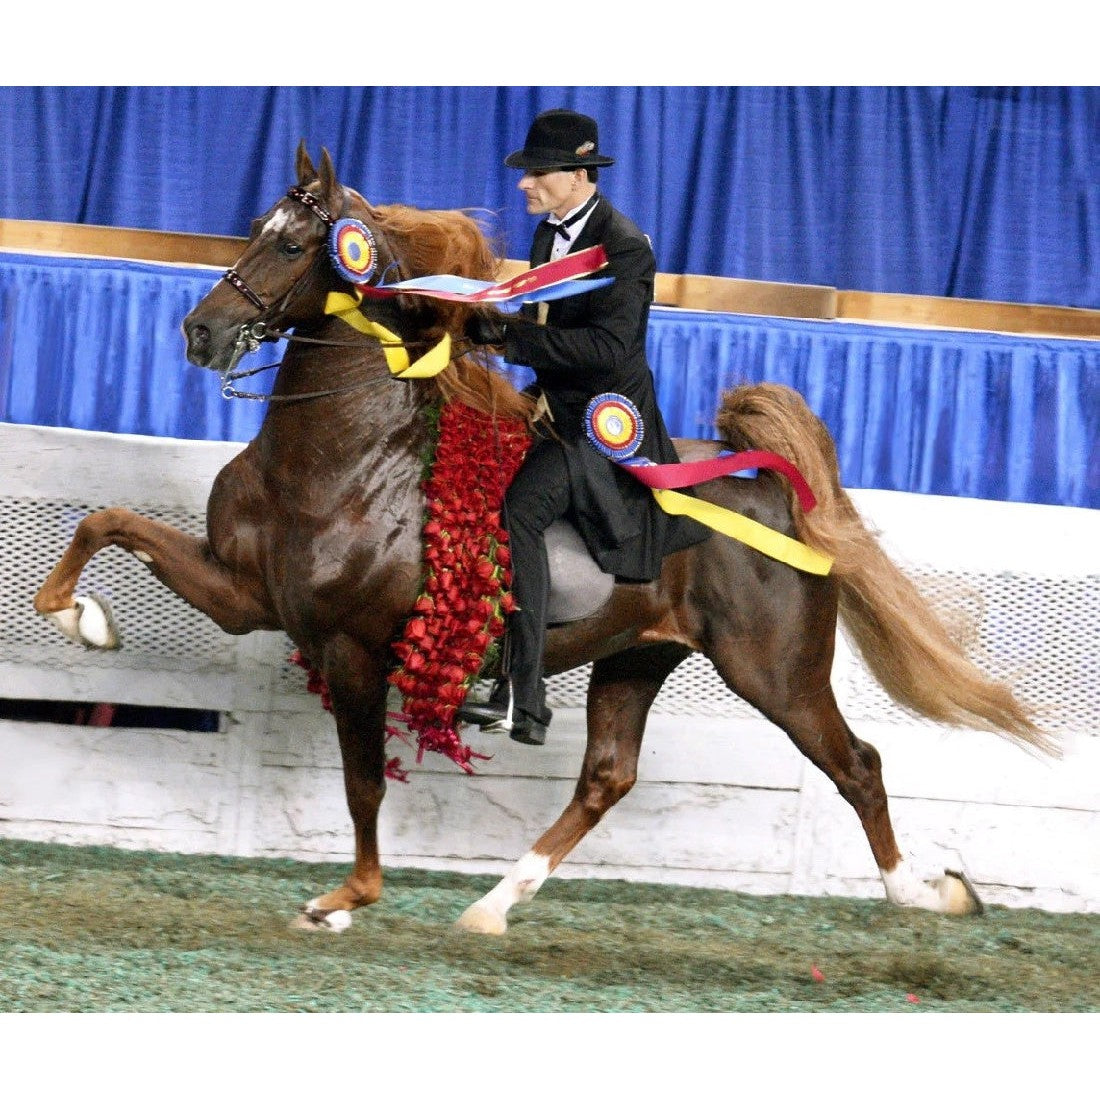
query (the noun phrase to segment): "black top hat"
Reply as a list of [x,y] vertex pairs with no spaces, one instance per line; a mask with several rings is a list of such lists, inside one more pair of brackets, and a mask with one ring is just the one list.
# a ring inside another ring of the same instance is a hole
[[530,127],[524,148],[509,155],[504,162],[506,166],[525,169],[567,169],[611,166],[614,159],[598,154],[598,130],[596,121],[588,116],[564,109],[554,109],[539,114]]

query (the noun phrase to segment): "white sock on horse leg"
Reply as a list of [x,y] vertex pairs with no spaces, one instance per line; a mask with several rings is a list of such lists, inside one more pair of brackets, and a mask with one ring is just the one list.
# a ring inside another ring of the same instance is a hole
[[503,916],[515,903],[528,900],[534,895],[549,876],[549,858],[530,851],[524,855],[495,887],[477,904],[489,908]]

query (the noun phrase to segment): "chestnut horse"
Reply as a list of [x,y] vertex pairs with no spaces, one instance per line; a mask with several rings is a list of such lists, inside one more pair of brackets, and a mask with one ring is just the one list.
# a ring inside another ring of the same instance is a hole
[[[355,841],[354,866],[341,886],[305,904],[301,924],[338,930],[382,892],[376,825],[385,789],[387,676],[422,579],[422,453],[429,436],[428,408],[452,399],[501,417],[527,416],[529,401],[470,351],[433,379],[406,382],[392,377],[378,340],[323,312],[328,292],[347,289],[326,253],[330,223],[347,216],[370,228],[387,281],[446,273],[491,280],[499,265],[477,223],[465,214],[373,205],[338,181],[326,150],[317,169],[300,145],[297,186],[254,223],[244,254],[183,322],[190,362],[226,374],[258,338],[289,335],[266,417],[256,438],[219,473],[209,496],[205,539],[123,509],[109,508],[86,517],[33,602],[75,641],[115,646],[111,620],[94,598],[74,595],[84,565],[102,548],[115,544],[136,555],[160,581],[231,634],[282,629],[329,684]],[[493,890],[461,914],[460,928],[502,934],[512,904],[531,897],[565,857],[633,785],[647,714],[666,676],[693,651],[707,655],[728,687],[772,720],[828,776],[859,817],[891,903],[966,914],[981,908],[973,889],[957,871],[925,883],[902,857],[892,828],[876,750],[853,734],[839,711],[829,680],[839,613],[871,671],[893,698],[912,711],[944,723],[984,727],[1036,748],[1051,746],[1009,689],[987,678],[970,662],[911,583],[887,558],[840,486],[833,440],[797,393],[783,386],[754,384],[723,394],[716,424],[724,442],[676,441],[684,460],[711,458],[722,450],[767,449],[796,463],[818,496],[818,508],[803,515],[784,479],[765,471],[757,479],[721,478],[698,487],[699,496],[799,539],[836,559],[830,575],[802,573],[721,534],[667,558],[655,583],[617,584],[602,610],[549,632],[545,667],[550,675],[591,662],[585,757],[574,795],[562,814]],[[470,306],[407,296],[365,300],[360,311],[410,345],[432,346],[448,331],[459,340]]]

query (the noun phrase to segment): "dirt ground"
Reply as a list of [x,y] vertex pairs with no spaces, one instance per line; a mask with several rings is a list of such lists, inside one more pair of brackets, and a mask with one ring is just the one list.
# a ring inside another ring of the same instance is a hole
[[389,871],[382,901],[359,914],[345,934],[301,932],[290,927],[300,904],[336,884],[347,870],[341,865],[185,856],[0,840],[0,1003],[8,1013],[576,1013],[1092,1013],[1100,1007],[1100,916],[990,907],[980,917],[959,919],[891,908],[885,901],[756,896],[712,890],[588,880],[550,880],[530,904],[514,909],[505,937],[472,936],[452,929],[457,916],[496,881],[492,877],[405,870]]

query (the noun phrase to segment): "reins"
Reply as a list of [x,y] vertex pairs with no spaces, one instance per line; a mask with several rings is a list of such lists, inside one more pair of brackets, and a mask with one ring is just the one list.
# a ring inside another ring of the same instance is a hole
[[238,398],[255,400],[273,403],[289,403],[345,394],[388,381],[383,377],[364,379],[344,387],[297,394],[278,395],[239,390],[231,383],[276,368],[282,364],[270,364],[245,371],[234,371],[225,373],[222,377],[221,395],[227,399]]
[[[343,387],[299,394],[277,395],[238,390],[232,383],[280,367],[280,362],[246,370],[230,371],[223,374],[221,392],[225,399],[239,398],[271,402],[294,402],[345,394],[367,387],[393,381],[392,377],[381,376],[362,380]],[[307,343],[317,345],[358,349],[364,345],[360,342],[326,340],[289,333],[279,330],[268,330],[265,338],[271,340],[282,339],[290,343]],[[377,341],[382,346],[418,347],[427,345],[429,341],[403,342]]]

